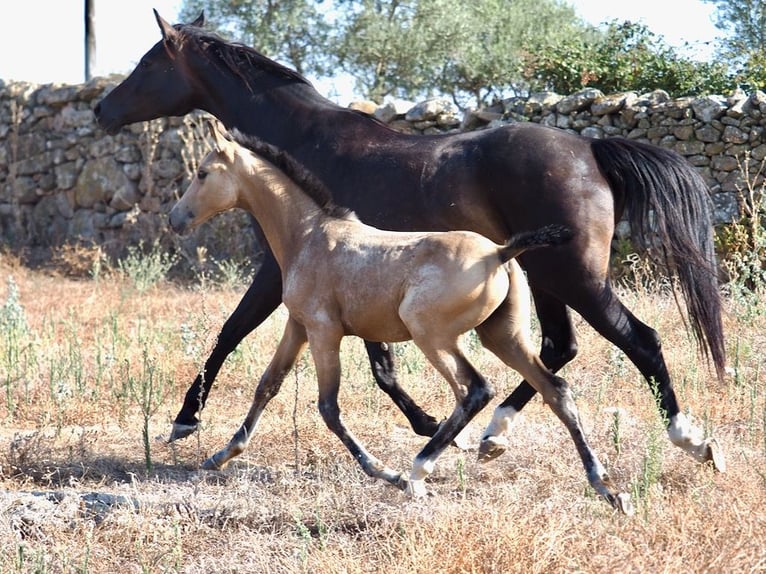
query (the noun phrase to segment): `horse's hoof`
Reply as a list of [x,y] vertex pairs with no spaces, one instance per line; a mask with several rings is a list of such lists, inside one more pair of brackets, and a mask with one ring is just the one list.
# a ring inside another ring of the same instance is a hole
[[199,427],[196,424],[192,425],[181,424],[177,423],[173,423],[170,436],[167,442],[170,443],[187,437],[197,431]]
[[469,451],[471,446],[470,435],[470,431],[467,426],[458,433],[458,434],[452,441],[452,446],[453,446],[463,451]]
[[634,506],[633,505],[629,494],[625,493],[620,493],[613,497],[612,502],[613,507],[621,512],[627,516],[633,516],[635,512]]
[[501,436],[488,436],[483,438],[480,444],[478,454],[478,461],[484,463],[488,462],[502,455],[508,449],[508,442],[506,438]]
[[706,455],[706,460],[712,463],[715,470],[722,473],[726,471],[726,462],[722,449],[714,437],[706,441],[707,450]]
[[424,498],[429,494],[426,488],[424,480],[413,480],[409,479],[407,482],[405,489],[405,493],[409,496],[414,499]]
[[215,459],[215,454],[202,462],[201,467],[204,470],[215,471],[222,470],[227,464],[218,464]]

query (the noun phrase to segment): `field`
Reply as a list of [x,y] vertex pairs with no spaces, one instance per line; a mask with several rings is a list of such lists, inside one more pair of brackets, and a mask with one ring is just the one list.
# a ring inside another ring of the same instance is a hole
[[[646,383],[624,356],[576,317],[580,355],[561,372],[573,386],[587,434],[614,479],[634,496],[635,516],[619,516],[590,490],[576,452],[563,427],[538,397],[518,419],[510,435],[511,450],[491,463],[478,464],[475,451],[447,450],[428,482],[433,495],[413,502],[394,488],[367,478],[317,413],[313,369],[307,356],[270,404],[247,451],[222,472],[200,471],[199,463],[226,443],[245,416],[254,387],[280,336],[285,317],[283,308],[247,339],[224,366],[203,415],[203,431],[171,446],[165,440],[184,393],[207,355],[223,322],[244,293],[245,283],[143,281],[140,267],[92,268],[90,275],[72,278],[54,269],[29,269],[12,256],[0,255],[0,573],[217,572],[297,573],[544,572],[763,572],[766,564],[766,303],[741,293],[727,294],[725,320],[730,373],[720,384],[696,352],[671,295],[659,281],[644,281],[620,294],[636,315],[659,331],[680,400],[696,420],[723,444],[729,469],[723,475],[697,463],[669,443]],[[410,431],[404,418],[374,385],[360,341],[349,339],[344,344],[341,401],[345,421],[373,454],[404,471],[425,441]],[[437,417],[445,416],[454,406],[449,389],[411,344],[396,347],[400,378],[419,403]],[[492,409],[516,385],[518,377],[479,347],[471,333],[464,339],[472,361],[496,386],[499,397],[470,425],[474,444]]]

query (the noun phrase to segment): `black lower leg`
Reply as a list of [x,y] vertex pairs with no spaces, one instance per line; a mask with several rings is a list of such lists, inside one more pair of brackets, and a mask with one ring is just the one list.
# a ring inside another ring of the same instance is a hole
[[398,383],[396,376],[393,356],[389,344],[365,341],[365,345],[375,380],[380,389],[386,393],[405,416],[416,434],[423,436],[433,436],[439,427],[438,421],[433,417],[422,410]]

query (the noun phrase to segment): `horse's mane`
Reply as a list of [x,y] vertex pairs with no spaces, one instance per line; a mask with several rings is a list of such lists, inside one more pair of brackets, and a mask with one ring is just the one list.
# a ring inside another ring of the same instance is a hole
[[348,208],[336,205],[328,188],[310,171],[288,153],[252,135],[242,133],[236,129],[228,131],[226,138],[237,143],[263,159],[271,163],[282,172],[319,206],[322,211],[329,216],[341,219],[356,219],[354,212]]
[[204,52],[213,57],[214,63],[224,65],[228,70],[241,78],[252,92],[252,85],[247,73],[254,70],[267,71],[285,79],[292,80],[311,86],[310,82],[301,74],[268,58],[253,48],[241,43],[227,41],[216,33],[194,26],[184,24],[175,26],[183,42],[191,42]]

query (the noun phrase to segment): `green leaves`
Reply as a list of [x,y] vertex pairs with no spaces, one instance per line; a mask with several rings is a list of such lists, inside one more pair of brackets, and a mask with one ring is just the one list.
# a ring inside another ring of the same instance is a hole
[[[752,46],[757,52],[739,59],[740,69],[732,73],[729,59],[722,56],[720,62],[703,63],[684,58],[642,24],[615,21],[598,29],[579,20],[573,8],[561,0],[476,0],[470,3],[450,0],[185,0],[180,20],[189,22],[204,9],[210,29],[254,47],[308,75],[326,77],[342,73],[354,79],[357,93],[380,103],[386,96],[415,100],[437,95],[449,97],[461,107],[486,105],[500,98],[545,90],[568,94],[588,86],[610,93],[625,91],[642,92],[662,88],[673,96],[706,93],[726,93],[742,82],[757,88],[766,82],[762,43]],[[766,18],[763,2],[707,0],[721,5],[718,12],[752,20],[758,14]],[[766,28],[741,25],[743,30],[753,29],[758,39]],[[734,11],[741,3],[743,12]]]

